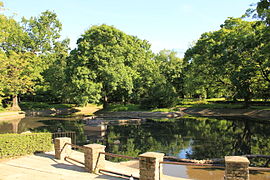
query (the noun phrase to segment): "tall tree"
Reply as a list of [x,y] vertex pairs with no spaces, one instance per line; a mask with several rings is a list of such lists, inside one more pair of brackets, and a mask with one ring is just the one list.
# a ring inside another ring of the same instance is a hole
[[159,65],[160,70],[163,75],[165,76],[167,81],[175,88],[178,95],[179,96],[183,98],[184,96],[184,92],[183,88],[184,84],[183,65],[183,59],[177,57],[177,52],[172,51],[168,50],[162,50],[156,55],[155,59]]
[[5,57],[0,61],[7,60],[1,64],[1,69],[6,78],[1,82],[5,95],[11,95],[13,98],[13,105],[12,109],[20,109],[18,105],[17,95],[29,92],[37,82],[41,79],[40,73],[47,69],[53,63],[51,56],[53,52],[56,41],[59,36],[59,32],[61,29],[61,24],[56,17],[57,14],[47,11],[37,18],[30,18],[30,20],[23,19],[23,27],[12,18],[7,17],[3,15],[0,15],[1,30],[0,45],[1,53]]
[[77,42],[78,48],[72,51],[68,63],[69,68],[68,75],[71,79],[69,80],[74,88],[73,92],[78,92],[75,98],[82,103],[92,102],[102,101],[105,108],[107,105],[108,101],[112,100],[115,93],[119,93],[117,95],[127,100],[130,96],[134,88],[135,79],[139,76],[140,67],[147,63],[150,59],[151,55],[150,46],[146,41],[143,41],[133,36],[127,35],[123,32],[111,26],[105,25],[94,26],[87,30]]
[[37,57],[34,53],[28,52],[26,47],[24,44],[28,37],[26,33],[24,32],[22,27],[13,19],[7,17],[3,15],[0,15],[0,29],[1,33],[0,44],[0,50],[2,55],[0,69],[2,78],[0,83],[2,91],[6,95],[11,95],[13,99],[13,103],[12,108],[14,110],[20,110],[18,103],[17,95],[20,93],[26,93],[33,84],[33,80],[37,78],[40,71],[39,71],[38,67],[33,66],[36,65],[40,62]]
[[[194,47],[188,50],[185,57],[187,62],[198,72],[197,74],[201,76],[201,80],[205,80],[212,87],[217,83],[225,85],[227,89],[231,91],[233,96],[236,97],[245,99],[246,105],[255,94],[255,87],[262,82],[262,75],[257,67],[259,66],[257,59],[259,45],[256,40],[256,30],[260,27],[254,28],[255,22],[250,22],[237,18],[230,18],[225,21],[220,30],[203,34]],[[202,87],[208,88],[207,84]]]

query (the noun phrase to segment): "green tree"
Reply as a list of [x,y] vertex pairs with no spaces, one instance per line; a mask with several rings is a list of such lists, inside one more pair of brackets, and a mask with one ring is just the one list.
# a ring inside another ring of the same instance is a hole
[[[41,13],[41,15],[27,19],[23,18],[22,22],[24,26],[24,29],[27,33],[29,37],[27,44],[29,51],[34,52],[42,59],[42,64],[39,65],[42,69],[42,78],[37,81],[35,89],[35,94],[34,99],[36,100],[47,101],[62,102],[66,97],[64,96],[65,94],[62,89],[65,85],[65,76],[66,60],[68,55],[69,45],[69,39],[66,39],[60,42],[60,33],[62,29],[62,24],[58,19],[56,13],[50,11],[46,11]],[[39,98],[35,98],[36,97],[41,97]],[[32,96],[32,94],[29,95]]]
[[199,75],[199,80],[201,80],[202,87],[206,89],[213,88],[217,85],[222,84],[234,98],[243,98],[247,106],[251,98],[255,96],[259,84],[263,83],[262,73],[258,68],[259,64],[258,59],[258,47],[259,45],[256,40],[256,31],[260,29],[260,26],[254,29],[255,22],[244,21],[244,20],[237,18],[230,18],[225,21],[220,30],[203,34],[194,47],[193,47],[187,51],[185,59],[190,65],[194,72],[194,76]]
[[269,26],[270,22],[270,9],[269,11],[270,4],[269,0],[260,0],[257,4],[257,5],[256,9],[252,9],[248,10],[246,14],[249,15],[247,16],[253,15],[253,17],[256,21],[256,23],[253,27],[255,31],[256,35],[256,37],[254,41],[257,45],[256,49],[257,51],[256,57],[256,62],[260,72],[260,74],[264,81],[258,89],[258,94],[262,97],[266,99],[269,98],[270,93],[270,68],[269,70],[270,64],[270,55],[269,51],[270,45],[269,40],[270,42],[270,30]]
[[101,101],[106,108],[108,101],[112,101],[116,94],[125,101],[129,100],[135,85],[136,79],[140,79],[140,72],[142,69],[143,63],[147,64],[151,56],[150,45],[145,41],[143,41],[133,36],[127,35],[123,32],[111,26],[105,25],[94,26],[87,30],[77,42],[78,48],[72,51],[68,63],[67,75],[70,79],[68,80],[71,84],[73,88],[72,91],[77,102],[84,104],[88,102],[96,102]]
[[0,27],[1,31],[0,42],[0,53],[2,56],[0,65],[1,77],[0,83],[2,92],[6,95],[11,95],[13,99],[12,110],[19,110],[17,95],[21,93],[25,93],[30,90],[33,85],[35,80],[39,77],[40,68],[35,66],[41,62],[34,53],[27,51],[27,47],[24,46],[26,41],[28,37],[21,26],[13,19],[7,17],[3,15],[0,15]]
[[31,91],[36,83],[42,80],[40,73],[46,70],[51,66],[56,59],[52,57],[56,50],[56,49],[63,46],[57,45],[57,38],[59,38],[59,32],[61,29],[61,23],[56,19],[56,14],[49,11],[46,11],[37,18],[30,18],[30,20],[23,19],[23,26],[21,25],[12,18],[0,15],[1,32],[0,41],[0,45],[1,53],[7,62],[1,64],[2,78],[0,83],[2,91],[6,96],[11,95],[13,98],[13,105],[12,109],[19,109],[17,98],[18,94],[23,94]]
[[184,96],[184,92],[183,87],[184,83],[183,81],[184,77],[183,70],[183,61],[181,58],[177,57],[177,52],[172,51],[168,50],[162,50],[156,55],[155,59],[159,65],[159,68],[161,72],[165,77],[168,83],[170,83],[175,89],[178,95],[179,96],[183,98]]
[[[259,18],[264,22],[269,25],[270,23],[270,8],[269,10],[270,5],[270,1],[268,0],[260,0],[257,4],[256,10],[257,14],[253,14],[256,15],[253,17]],[[252,12],[254,12],[253,10]]]
[[13,51],[10,51],[7,57],[5,53],[2,58],[0,60],[1,67],[0,68],[0,72],[1,76],[5,78],[3,82],[0,84],[4,84],[3,89],[5,94],[11,95],[13,98],[13,105],[11,109],[12,110],[20,110],[18,103],[17,96],[18,94],[22,94],[27,92],[30,91],[34,84],[34,80],[35,80],[40,77],[40,72],[36,70],[36,69],[35,65],[39,62],[39,58],[35,56],[36,55],[30,52],[22,53],[17,53]]
[[193,47],[190,48],[186,51],[184,60],[186,65],[185,68],[184,88],[186,96],[195,97],[210,98],[224,93],[224,90],[229,96],[232,92],[228,89],[232,86],[226,74],[222,75],[223,71],[218,70],[217,58],[220,56],[215,56],[214,53],[218,53],[217,49],[218,51],[220,45],[219,41],[220,37],[220,33],[215,32],[203,33],[200,38]]
[[[68,102],[68,96],[64,89],[68,88],[67,86],[66,77],[67,59],[69,55],[68,50],[69,52],[69,39],[64,39],[66,40],[55,42],[55,43],[50,55],[48,55],[48,59],[49,57],[51,62],[50,64],[46,70],[41,73],[43,81],[39,82],[37,86],[35,87],[35,91],[37,95],[41,96],[40,100],[42,101],[57,102],[55,103],[64,102]],[[40,95],[43,94],[42,96]]]

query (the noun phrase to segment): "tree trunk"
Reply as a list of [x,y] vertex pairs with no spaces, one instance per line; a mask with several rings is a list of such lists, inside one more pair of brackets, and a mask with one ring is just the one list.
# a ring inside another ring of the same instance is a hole
[[108,99],[106,95],[103,97],[103,109],[106,109],[108,106]]
[[244,107],[247,108],[250,106],[250,98],[249,97],[245,97],[244,100]]
[[12,98],[12,106],[10,110],[15,111],[19,111],[22,109],[19,107],[18,100],[18,95],[13,95]]

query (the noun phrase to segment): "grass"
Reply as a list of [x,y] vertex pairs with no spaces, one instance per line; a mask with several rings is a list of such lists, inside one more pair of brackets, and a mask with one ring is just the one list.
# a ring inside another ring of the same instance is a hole
[[[203,121],[208,120],[217,120],[217,118],[206,117],[198,116],[194,116],[187,114],[185,114],[185,115],[181,117],[181,119],[192,120],[199,120]],[[220,119],[218,120],[223,120],[221,119]]]
[[[109,104],[108,108],[102,110],[108,112],[131,111],[140,111],[161,112],[174,112],[179,110],[179,108],[193,108],[222,109],[226,108],[227,109],[242,109],[243,107],[243,102],[240,101],[236,103],[231,103],[225,100],[225,98],[214,98],[210,99],[199,100],[191,99],[183,99],[176,107],[170,108],[161,108],[147,109],[143,109],[140,105],[134,104],[125,104],[127,105],[121,104]],[[264,105],[260,106],[256,105],[257,106],[250,106],[249,109],[268,110],[270,110],[270,106]]]
[[251,106],[251,109],[266,110],[270,110],[270,106]]
[[66,108],[72,108],[76,106],[73,104],[50,104],[43,102],[22,102],[19,104],[22,110],[38,110],[47,109],[51,109],[55,108],[53,109]]
[[149,120],[157,122],[175,122],[179,120],[175,118],[152,118]]
[[4,108],[0,106],[0,112],[5,112],[6,111],[5,108]]
[[[230,103],[226,102],[225,98],[213,98],[211,99],[198,100],[190,99],[185,99],[181,101],[181,105],[180,103],[177,107],[194,108],[199,108],[218,109],[222,109],[224,108],[229,109],[227,108],[235,109],[239,109],[244,108],[243,100],[240,99],[238,102],[234,103]],[[250,109],[269,110],[270,110],[270,106],[268,105],[263,105],[261,106],[257,105],[253,105],[248,108]],[[259,99],[255,99],[252,101],[260,101]],[[221,102],[223,101],[224,103]]]
[[133,104],[125,104],[127,105],[119,104],[109,104],[109,106],[105,109],[104,110],[104,111],[111,112],[127,111],[145,111],[145,109],[143,109],[139,106],[141,105]]
[[162,108],[146,109],[142,108],[140,105],[134,104],[125,104],[127,105],[119,104],[109,104],[108,108],[104,109],[104,111],[111,112],[128,111],[142,111],[159,112],[174,112],[178,110],[178,108]]
[[173,112],[178,111],[178,108],[176,107],[172,107],[174,108],[157,108],[149,110],[152,112]]
[[[119,104],[109,104],[109,108],[103,109],[103,111],[111,112],[128,111],[139,111],[162,112],[174,112],[179,110],[179,108],[198,108],[217,109],[221,109],[225,108],[230,109],[239,109],[243,108],[243,103],[240,101],[236,103],[230,103],[226,102],[225,98],[214,98],[210,99],[199,100],[191,99],[183,99],[176,107],[170,108],[163,108],[145,109],[140,106],[141,105],[135,104],[125,104],[127,105]],[[39,110],[48,109],[71,108],[81,108],[77,107],[73,104],[51,104],[43,102],[22,102],[21,101],[20,106],[22,110]],[[83,111],[88,111],[84,113],[92,114],[96,111],[103,108],[101,106],[93,105],[89,105],[86,107],[80,107],[82,108],[78,110]],[[262,106],[258,105],[253,105],[249,107],[249,109],[266,110],[270,110],[270,105],[263,104]],[[0,112],[4,112],[8,111],[4,108],[0,107]],[[260,101],[260,99],[257,99],[253,101]]]

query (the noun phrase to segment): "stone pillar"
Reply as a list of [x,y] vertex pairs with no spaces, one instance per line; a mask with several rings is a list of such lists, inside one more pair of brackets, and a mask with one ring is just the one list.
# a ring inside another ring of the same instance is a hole
[[71,138],[65,137],[58,137],[60,138],[55,138],[54,142],[55,154],[55,158],[58,159],[62,160],[71,153],[71,146],[69,145],[64,145],[67,143],[71,143]]
[[88,172],[93,173],[98,173],[98,170],[102,168],[104,168],[105,164],[105,155],[103,154],[98,154],[101,152],[105,152],[105,150],[106,146],[98,144],[87,144],[89,145],[84,145],[85,149],[84,153],[85,161],[85,168]]
[[225,163],[226,167],[225,171],[225,175],[224,179],[227,180],[249,180],[249,161],[246,157],[236,156],[225,156]]
[[161,162],[163,161],[164,155],[163,153],[150,152],[146,152],[146,153],[139,155],[139,166],[140,176],[140,180],[159,180],[162,173],[162,167],[160,163]]

